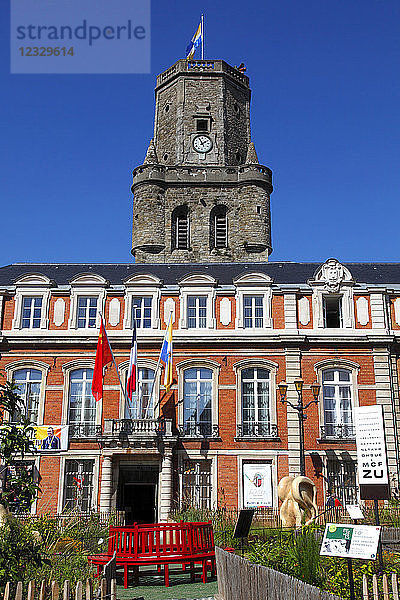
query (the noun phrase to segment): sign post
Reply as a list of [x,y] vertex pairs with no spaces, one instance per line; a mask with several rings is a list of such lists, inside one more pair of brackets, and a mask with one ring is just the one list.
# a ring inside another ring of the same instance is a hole
[[241,539],[241,546],[242,556],[244,553],[244,538],[248,537],[254,515],[255,509],[241,509],[234,530],[233,537],[237,539]]
[[376,500],[389,499],[390,495],[387,463],[386,448],[383,413],[383,407],[380,405],[357,407],[354,410],[355,417],[356,439],[358,466],[358,475],[361,499]]
[[328,556],[345,557],[347,560],[350,594],[350,600],[355,600],[355,596],[354,581],[352,559],[355,558],[367,560],[376,560],[379,543],[381,527],[358,525],[352,525],[328,523],[326,526],[320,552],[320,555]]
[[[355,417],[356,439],[358,466],[358,474],[361,499],[370,500],[374,501],[375,524],[380,526],[378,500],[385,500],[390,498],[390,490],[388,473],[386,447],[383,412],[383,408],[380,404],[371,406],[357,407],[354,409]],[[383,560],[381,543],[379,545],[378,552],[379,566],[382,573],[383,571]]]

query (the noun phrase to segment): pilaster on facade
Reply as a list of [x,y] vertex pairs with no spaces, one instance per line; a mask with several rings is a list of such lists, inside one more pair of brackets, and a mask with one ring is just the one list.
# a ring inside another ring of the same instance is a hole
[[[300,459],[299,455],[300,441],[298,414],[289,404],[286,404],[287,408],[287,420],[289,467],[289,475],[295,476],[300,474]],[[297,404],[298,398],[294,383],[295,379],[301,377],[301,352],[297,349],[288,348],[285,350],[286,364],[286,381],[289,385],[287,392],[287,400],[293,404]]]
[[291,329],[297,329],[297,302],[295,293],[284,293],[284,310],[285,328],[290,330]]
[[372,325],[372,329],[385,329],[386,325],[385,312],[385,302],[384,295],[383,291],[377,291],[370,294],[370,302]]
[[170,514],[172,507],[172,481],[173,475],[172,464],[173,456],[171,447],[165,447],[161,465],[160,482],[160,506],[159,513],[161,522],[167,520]]
[[387,455],[389,474],[391,481],[395,480],[398,487],[398,462],[396,442],[395,420],[393,415],[392,398],[391,375],[390,354],[388,349],[375,347],[373,353],[376,393],[376,403],[383,406],[384,420],[386,441]]
[[112,456],[104,456],[103,458],[101,470],[100,493],[100,512],[111,512],[112,483]]

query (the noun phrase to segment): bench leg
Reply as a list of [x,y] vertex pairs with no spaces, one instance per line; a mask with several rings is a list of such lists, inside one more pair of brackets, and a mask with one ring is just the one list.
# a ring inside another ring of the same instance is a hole
[[161,573],[162,569],[161,570],[161,566],[159,563],[157,566],[157,572],[160,573]]
[[166,564],[164,566],[164,576],[165,586],[168,587],[169,587],[169,566],[170,565]]
[[214,577],[216,576],[216,562],[215,558],[212,558],[211,561],[211,576]]
[[206,583],[207,581],[207,560],[203,560],[202,563],[202,579],[203,583]]
[[194,562],[191,562],[190,564],[190,568],[191,582],[194,582],[195,580],[195,567]]
[[128,566],[126,563],[124,566],[124,588],[127,589],[128,587]]

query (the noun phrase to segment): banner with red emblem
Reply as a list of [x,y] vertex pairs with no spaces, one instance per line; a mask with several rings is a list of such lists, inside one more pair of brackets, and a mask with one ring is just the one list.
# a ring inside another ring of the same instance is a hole
[[273,505],[272,492],[272,465],[269,463],[260,463],[256,464],[246,463],[243,466],[243,504],[244,508],[270,507]]

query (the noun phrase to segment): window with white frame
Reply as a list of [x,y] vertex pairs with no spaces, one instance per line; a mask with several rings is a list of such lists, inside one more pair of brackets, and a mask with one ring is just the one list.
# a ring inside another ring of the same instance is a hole
[[96,328],[97,308],[98,298],[95,296],[79,296],[77,306],[77,328]]
[[138,389],[132,394],[132,401],[125,405],[125,419],[154,419],[154,406],[155,384],[154,378],[155,372],[153,369],[145,367],[138,367]]
[[211,436],[212,432],[212,382],[213,374],[211,369],[200,367],[194,367],[184,370],[183,391],[183,421],[184,435],[192,436]]
[[243,320],[245,328],[262,328],[263,326],[264,315],[263,312],[263,296],[259,295],[245,295],[243,299]]
[[201,296],[187,295],[187,328],[207,328],[207,296]]
[[246,368],[241,370],[241,423],[238,427],[238,436],[268,436],[272,435],[270,401],[270,371],[263,368],[253,367],[255,368]]
[[70,426],[70,437],[76,437],[93,435],[95,433],[96,411],[96,401],[92,394],[91,389],[93,374],[93,369],[89,368],[82,368],[71,371],[70,375],[69,394],[69,403],[68,422]]
[[[42,372],[36,369],[30,368],[25,368],[14,371],[13,376],[13,381],[17,387],[17,392],[23,401],[23,416],[30,420],[32,423],[37,424],[42,380]],[[19,422],[21,415],[21,411],[17,411],[11,416],[12,422]]]
[[194,460],[189,459],[182,460],[181,467],[180,504],[182,509],[188,508],[207,509],[211,509],[212,485],[211,460]]
[[152,324],[152,296],[134,296],[132,299],[132,318],[131,322],[133,327],[134,320],[136,320],[136,328],[151,328]]
[[92,505],[93,483],[94,460],[78,460],[73,459],[65,461],[64,482],[63,511],[74,510],[81,512],[89,512]]
[[29,296],[24,296],[22,300],[21,328],[24,329],[41,328],[42,312],[42,308],[43,298],[36,296],[31,297]]
[[322,428],[322,437],[331,438],[353,438],[355,435],[353,423],[352,407],[353,403],[352,398],[352,390],[351,371],[339,368],[324,370],[322,374],[323,394],[323,408],[324,424]]

